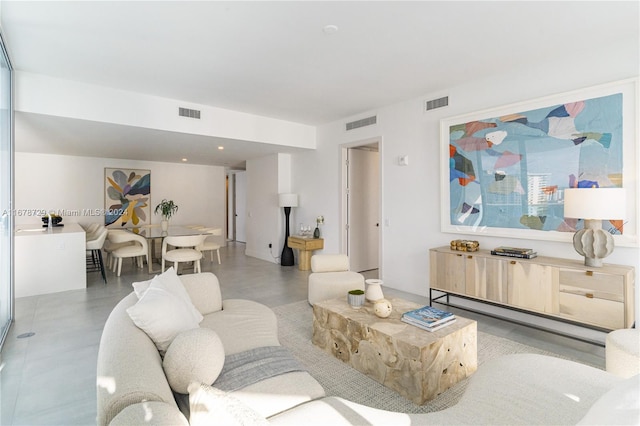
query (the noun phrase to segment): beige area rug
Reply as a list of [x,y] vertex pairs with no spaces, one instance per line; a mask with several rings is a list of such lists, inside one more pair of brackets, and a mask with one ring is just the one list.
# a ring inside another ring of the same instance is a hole
[[[468,379],[463,380],[434,399],[421,406],[417,405],[372,379],[350,367],[346,364],[320,349],[311,343],[313,310],[306,301],[302,301],[273,308],[278,318],[280,343],[289,349],[292,353],[308,370],[313,377],[320,382],[328,396],[338,396],[365,405],[386,410],[408,413],[422,413],[438,411],[456,404],[466,388]],[[543,354],[560,357],[556,354],[478,331],[478,365],[481,366],[486,361],[506,354],[525,353]]]

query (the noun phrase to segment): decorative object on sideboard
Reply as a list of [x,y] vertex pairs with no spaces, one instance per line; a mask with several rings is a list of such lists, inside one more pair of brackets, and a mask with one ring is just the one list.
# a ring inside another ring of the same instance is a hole
[[375,315],[381,318],[385,318],[389,317],[393,310],[392,305],[387,299],[379,299],[374,304],[374,311]]
[[614,249],[614,239],[609,231],[602,229],[602,220],[624,219],[626,211],[626,196],[624,188],[569,188],[564,191],[564,218],[584,219],[584,228],[576,232],[573,238],[573,244],[576,251],[585,257],[585,266],[601,267],[603,259],[612,253]]
[[384,296],[381,287],[384,281],[377,279],[368,279],[364,281],[367,286],[365,296],[367,301],[374,302],[384,298]]
[[450,241],[450,246],[452,250],[470,252],[474,252],[479,250],[479,242],[475,240],[462,240],[458,239]]
[[281,255],[281,266],[294,266],[294,258],[293,249],[288,246],[288,239],[290,234],[289,221],[290,213],[292,207],[298,207],[298,194],[282,193],[279,196],[279,206],[283,207],[285,216],[285,236],[283,249]]
[[171,218],[178,210],[178,206],[173,200],[169,200],[163,199],[155,208],[154,212],[156,214],[160,213],[162,216],[161,229],[166,232],[168,228],[168,223]]
[[323,224],[324,222],[324,218],[321,214],[321,216],[318,216],[316,220],[316,224],[317,224],[313,234],[314,238],[318,238],[320,237],[320,233],[319,226]]
[[365,301],[365,294],[363,290],[357,289],[348,291],[347,299],[350,306],[355,309],[358,309],[364,305]]

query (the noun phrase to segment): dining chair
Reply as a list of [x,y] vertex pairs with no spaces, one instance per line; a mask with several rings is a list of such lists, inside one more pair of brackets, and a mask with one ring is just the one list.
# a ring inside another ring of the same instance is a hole
[[220,253],[220,244],[215,240],[208,236],[222,236],[222,228],[205,228],[201,230],[206,232],[208,235],[198,249],[202,252],[210,251],[211,260],[213,263],[213,254],[215,250],[217,256],[218,264],[221,264]]
[[[102,249],[107,237],[108,231],[106,227],[102,226],[102,228],[97,229],[92,239],[86,241],[86,250],[90,253],[91,263],[87,269],[87,272],[100,270],[105,285],[107,282],[102,254]],[[88,260],[87,264],[89,264]]]
[[121,272],[123,258],[134,258],[140,268],[143,268],[143,257],[148,261],[148,244],[146,239],[139,235],[126,231],[121,232],[113,232],[108,235],[109,241],[114,244],[119,244],[120,246],[111,252],[111,255],[116,262],[113,265],[113,272],[117,272],[117,276],[120,276]]
[[[168,236],[164,238],[162,246],[162,262],[161,271],[165,272],[165,261],[172,262],[177,273],[180,262],[194,262],[194,273],[201,273],[201,267],[200,261],[203,256],[201,252],[198,248],[203,242],[207,235],[190,235],[188,236]],[[168,247],[175,247],[169,251]]]
[[117,260],[112,256],[112,252],[117,249],[126,246],[136,244],[132,241],[128,241],[121,243],[114,243],[112,239],[109,236],[114,233],[127,233],[128,231],[121,229],[108,229],[107,238],[103,246],[103,250],[105,251],[106,255],[106,264],[108,269],[113,269],[114,263]]

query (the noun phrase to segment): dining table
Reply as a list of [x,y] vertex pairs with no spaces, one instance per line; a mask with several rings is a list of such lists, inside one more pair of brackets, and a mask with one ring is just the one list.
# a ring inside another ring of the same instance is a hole
[[124,228],[128,231],[144,237],[148,243],[148,269],[149,273],[163,272],[159,269],[153,269],[153,262],[155,250],[155,242],[160,241],[161,246],[165,237],[170,236],[181,236],[202,235],[208,232],[205,229],[187,226],[169,226],[166,231],[162,229],[160,225],[156,226],[152,225],[150,226],[135,227],[129,228]]

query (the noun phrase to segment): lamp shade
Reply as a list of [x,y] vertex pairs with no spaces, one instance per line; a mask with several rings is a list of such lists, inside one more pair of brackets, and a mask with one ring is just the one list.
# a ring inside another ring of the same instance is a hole
[[282,207],[297,207],[298,205],[298,195],[296,194],[286,193],[282,193],[280,194],[279,195],[279,206]]
[[564,190],[564,217],[582,219],[593,219],[597,220],[616,219],[625,219],[626,207],[626,196],[624,188],[570,188]]

